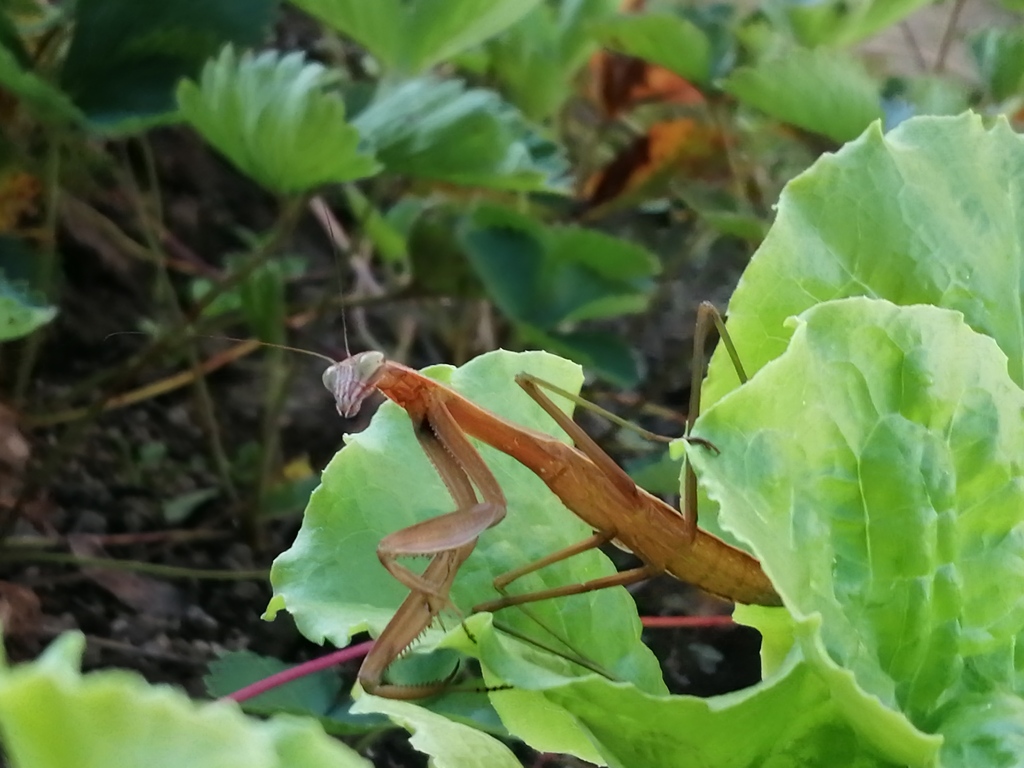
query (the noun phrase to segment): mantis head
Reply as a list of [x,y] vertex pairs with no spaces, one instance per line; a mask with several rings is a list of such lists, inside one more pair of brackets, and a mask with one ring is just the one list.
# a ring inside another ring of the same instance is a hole
[[337,410],[342,417],[350,418],[358,413],[362,403],[373,390],[377,381],[384,371],[386,362],[383,354],[376,351],[366,351],[351,356],[333,364],[325,370],[322,378],[324,385],[336,400]]

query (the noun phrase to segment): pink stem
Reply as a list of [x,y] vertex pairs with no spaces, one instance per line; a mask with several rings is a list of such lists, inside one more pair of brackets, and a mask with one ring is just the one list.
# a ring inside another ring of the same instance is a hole
[[232,700],[240,703],[266,692],[274,688],[305,676],[366,655],[373,644],[372,640],[363,643],[333,652],[300,664],[269,676],[224,697],[223,700]]
[[[372,646],[374,641],[369,641],[333,652],[268,676],[222,698],[241,703],[275,688],[303,677],[366,655]],[[650,616],[642,617],[642,623],[645,628],[720,628],[734,626],[731,616],[725,615],[712,615],[710,616]]]

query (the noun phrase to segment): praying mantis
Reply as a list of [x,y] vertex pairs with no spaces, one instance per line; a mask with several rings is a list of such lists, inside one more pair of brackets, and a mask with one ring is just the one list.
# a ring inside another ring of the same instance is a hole
[[[633,552],[645,564],[611,576],[520,595],[505,596],[474,606],[473,611],[494,611],[515,605],[631,583],[665,572],[715,595],[741,603],[777,606],[782,602],[754,557],[695,527],[696,478],[688,471],[684,515],[639,487],[571,418],[564,414],[542,389],[559,390],[528,374],[517,375],[516,382],[575,441],[575,448],[543,433],[514,424],[486,410],[446,386],[375,351],[358,353],[331,365],[323,374],[323,383],[335,398],[339,414],[352,418],[369,395],[378,390],[409,413],[417,439],[455,502],[456,510],[386,535],[380,542],[376,553],[388,572],[410,590],[364,660],[357,677],[365,691],[388,698],[417,699],[442,691],[449,681],[412,685],[394,685],[385,680],[386,670],[444,610],[459,613],[448,597],[460,567],[471,554],[480,535],[503,520],[507,506],[503,490],[469,438],[475,438],[516,459],[537,475],[564,504],[596,532],[584,540],[498,577],[493,584],[498,591],[522,576],[611,541]],[[428,555],[430,562],[420,574],[405,567],[398,558]],[[710,305],[702,306],[696,342],[702,350]],[[695,437],[691,441],[713,448]]]

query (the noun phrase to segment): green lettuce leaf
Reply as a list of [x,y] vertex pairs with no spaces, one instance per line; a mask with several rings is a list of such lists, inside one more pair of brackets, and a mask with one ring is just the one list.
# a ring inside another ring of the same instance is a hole
[[[970,113],[954,117],[921,117],[908,120],[886,135],[877,124],[835,154],[822,156],[809,170],[790,182],[781,196],[776,222],[743,275],[729,304],[729,330],[749,375],[783,352],[793,331],[784,322],[821,301],[857,295],[884,298],[898,304],[931,304],[961,311],[972,328],[993,337],[1009,358],[1009,375],[1019,384],[1024,384],[1024,328],[1020,275],[1024,273],[1024,215],[1020,202],[1024,197],[1024,139],[999,117],[989,127],[981,117]],[[713,356],[703,394],[705,404],[713,403],[739,384],[727,355],[721,349]]]
[[[862,694],[848,709],[849,720],[883,753],[892,754],[887,731],[876,731],[862,715],[869,698],[902,715],[922,731],[978,740],[962,723],[990,708],[997,719],[1021,708],[1012,651],[1024,626],[1024,604],[1019,597],[1024,570],[1024,420],[1024,393],[1007,374],[1007,358],[992,339],[970,330],[959,313],[928,306],[899,307],[887,301],[860,297],[821,303],[799,316],[788,349],[749,381],[704,412],[693,432],[716,445],[720,456],[699,448],[687,449],[703,483],[720,508],[719,522],[752,547],[795,620],[791,629],[755,619],[770,647],[782,633],[793,637],[809,664],[846,669]],[[997,741],[974,751],[980,765],[1001,765],[997,754],[1008,745]],[[962,746],[953,741],[945,751],[954,755]]]
[[109,768],[113,766],[146,766],[150,768],[233,768],[242,765],[252,768],[368,768],[369,764],[350,749],[328,737],[314,720],[281,715],[266,721],[247,718],[234,702],[197,703],[169,685],[150,686],[137,674],[117,670],[80,674],[79,667],[86,639],[80,634],[66,634],[53,643],[36,662],[0,670],[0,722],[5,756],[22,768]]

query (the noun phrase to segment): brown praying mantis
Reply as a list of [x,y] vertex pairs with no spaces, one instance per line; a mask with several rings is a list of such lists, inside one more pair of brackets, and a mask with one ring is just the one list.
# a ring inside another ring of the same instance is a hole
[[[507,504],[500,485],[468,437],[475,438],[516,459],[541,478],[562,503],[596,531],[584,540],[498,577],[493,584],[498,591],[522,576],[611,541],[635,553],[643,566],[591,581],[495,599],[473,607],[473,611],[494,611],[511,606],[635,582],[665,572],[723,598],[746,604],[781,605],[780,598],[753,556],[696,527],[696,478],[688,468],[683,514],[639,487],[542,389],[574,397],[526,373],[516,377],[516,382],[575,441],[575,447],[495,415],[442,384],[410,368],[385,359],[384,354],[370,350],[333,363],[324,373],[323,382],[335,398],[340,415],[352,417],[375,389],[407,411],[418,440],[455,502],[456,510],[386,535],[377,546],[378,557],[385,568],[410,591],[364,660],[358,676],[364,690],[388,698],[416,699],[440,692],[448,681],[416,685],[396,685],[385,681],[386,670],[445,609],[457,612],[448,595],[460,567],[472,552],[480,535],[505,517]],[[695,359],[703,358],[703,336],[717,315],[711,304],[703,304],[698,315]],[[429,555],[430,561],[421,574],[404,567],[398,558]],[[696,419],[702,366],[696,363],[689,426]],[[715,449],[696,437],[690,441]]]

